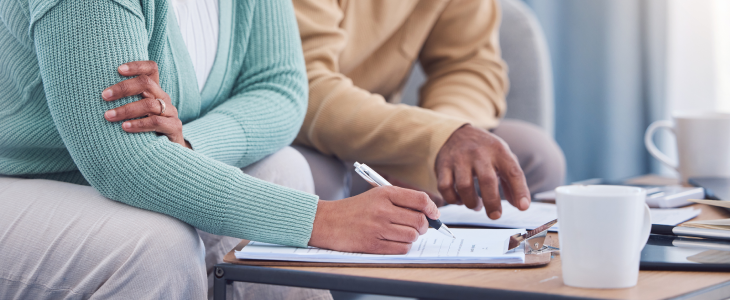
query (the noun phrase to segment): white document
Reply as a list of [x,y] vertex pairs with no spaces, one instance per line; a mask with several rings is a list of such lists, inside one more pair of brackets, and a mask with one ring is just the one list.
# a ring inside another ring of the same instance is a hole
[[341,252],[313,247],[303,248],[292,247],[258,242],[251,242],[240,251],[235,251],[236,258],[241,259],[294,261],[305,262],[356,263],[376,263],[380,264],[389,263],[397,264],[408,263],[519,263],[524,263],[525,257],[523,245],[506,253],[509,236],[518,233],[524,233],[525,229],[450,229],[457,238],[453,239],[438,232],[431,227],[427,233],[419,237],[407,254],[401,255],[383,255]]
[[[555,204],[543,203],[535,202],[531,203],[529,209],[525,211],[520,211],[505,200],[502,200],[502,215],[500,219],[494,220],[489,219],[486,214],[484,208],[480,211],[474,211],[462,205],[449,205],[439,208],[441,215],[439,219],[445,224],[450,225],[485,226],[503,228],[526,228],[533,229],[557,218],[557,208]],[[555,232],[556,224],[549,230]]]
[[[557,204],[535,202],[531,203],[530,208],[525,211],[520,211],[505,200],[502,200],[502,215],[500,219],[496,220],[492,220],[487,217],[483,208],[481,211],[474,211],[462,205],[449,205],[439,208],[441,215],[440,220],[447,225],[476,226],[482,226],[502,228],[526,228],[531,229],[536,228],[548,222],[557,218]],[[652,224],[675,225],[693,218],[697,216],[701,211],[700,209],[688,208],[681,208],[677,209],[651,209]],[[559,222],[548,230],[554,232],[559,231]]]

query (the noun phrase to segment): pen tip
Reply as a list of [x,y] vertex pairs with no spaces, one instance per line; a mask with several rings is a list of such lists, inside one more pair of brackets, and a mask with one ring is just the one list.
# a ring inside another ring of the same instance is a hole
[[439,228],[439,231],[442,231],[442,233],[446,233],[452,237],[452,239],[456,239],[455,235],[444,225]]

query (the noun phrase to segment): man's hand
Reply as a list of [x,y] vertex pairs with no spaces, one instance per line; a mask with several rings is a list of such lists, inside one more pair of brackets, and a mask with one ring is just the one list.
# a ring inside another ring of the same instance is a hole
[[[454,132],[440,150],[435,164],[438,181],[438,188],[445,201],[452,204],[463,204],[472,209],[479,210],[484,205],[489,219],[496,219],[501,218],[501,201],[498,188],[501,181],[505,197],[512,205],[521,210],[526,210],[530,203],[530,195],[524,175],[515,156],[504,141],[485,130],[466,125]],[[481,193],[481,198],[477,195],[473,177],[477,177]]]
[[419,235],[426,233],[429,226],[425,216],[435,219],[441,217],[438,209],[425,193],[396,187],[377,187],[357,196],[335,201],[319,201],[309,245],[317,247],[347,252],[360,252],[380,254],[404,254],[408,252],[412,243],[418,239]]

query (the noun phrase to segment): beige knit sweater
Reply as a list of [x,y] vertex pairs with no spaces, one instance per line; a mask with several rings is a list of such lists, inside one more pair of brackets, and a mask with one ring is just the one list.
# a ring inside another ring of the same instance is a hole
[[[383,173],[433,193],[437,193],[434,165],[439,150],[453,132],[465,123],[484,128],[495,127],[506,108],[504,97],[507,89],[506,66],[500,57],[498,41],[500,13],[495,0],[294,0],[307,68],[310,88],[308,111],[296,142],[346,161],[360,161]],[[400,91],[416,58],[423,64],[428,80],[421,90],[419,108],[397,103]]]

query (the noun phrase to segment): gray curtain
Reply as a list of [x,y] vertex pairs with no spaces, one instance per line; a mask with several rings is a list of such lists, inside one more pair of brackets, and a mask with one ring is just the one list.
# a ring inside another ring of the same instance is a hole
[[620,179],[652,172],[658,170],[658,164],[652,160],[643,145],[643,135],[646,128],[651,122],[665,117],[663,76],[664,38],[666,20],[664,0],[524,0],[535,12],[546,34],[551,53],[555,88],[555,136],[565,153],[568,166],[568,182],[590,178]]

